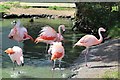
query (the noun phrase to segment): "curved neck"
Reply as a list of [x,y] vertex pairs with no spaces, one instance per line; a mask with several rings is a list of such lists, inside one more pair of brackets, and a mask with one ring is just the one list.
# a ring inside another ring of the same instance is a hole
[[58,29],[58,33],[61,34],[61,30],[62,26],[59,26]]
[[97,41],[100,41],[97,43],[101,43],[103,39],[102,34],[101,36],[101,32],[102,31],[98,30],[98,33],[100,37],[101,38]]

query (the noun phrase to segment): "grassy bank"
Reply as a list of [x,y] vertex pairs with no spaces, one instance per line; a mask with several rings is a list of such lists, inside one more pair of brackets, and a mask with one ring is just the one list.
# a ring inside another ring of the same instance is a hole
[[118,71],[106,71],[102,77],[103,78],[105,78],[105,80],[111,80],[111,78],[119,78],[120,80],[119,73]]

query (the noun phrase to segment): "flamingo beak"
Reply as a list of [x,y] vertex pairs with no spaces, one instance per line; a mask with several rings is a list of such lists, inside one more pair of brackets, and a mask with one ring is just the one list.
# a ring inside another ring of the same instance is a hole
[[75,48],[76,44],[72,47]]
[[24,63],[20,64],[23,66],[24,66]]
[[34,42],[37,44],[39,42],[37,38],[36,38]]
[[63,35],[65,33],[65,29],[62,33]]
[[107,30],[104,29],[103,31],[105,32]]

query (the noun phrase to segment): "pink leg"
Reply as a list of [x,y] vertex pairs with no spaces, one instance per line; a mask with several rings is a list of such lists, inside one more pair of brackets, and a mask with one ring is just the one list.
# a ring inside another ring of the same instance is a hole
[[88,67],[87,62],[87,60],[88,48],[86,48],[85,59],[85,63],[87,68]]

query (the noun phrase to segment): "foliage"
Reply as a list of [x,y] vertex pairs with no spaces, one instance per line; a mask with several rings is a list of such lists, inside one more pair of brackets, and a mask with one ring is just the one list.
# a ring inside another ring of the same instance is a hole
[[[103,27],[108,31],[110,28],[111,30],[113,26],[114,28],[118,23],[120,20],[118,17],[120,17],[120,13],[119,8],[120,3],[118,2],[111,2],[105,3],[107,2],[91,3],[93,2],[89,3],[88,2],[86,3],[76,3],[77,8],[76,17],[76,21],[78,22],[77,25],[74,26],[77,26],[78,30],[79,30],[85,33],[91,34],[91,33],[95,35],[98,34],[97,31],[99,27]],[[120,27],[120,24],[119,25]]]
[[48,9],[53,10],[68,10],[72,8],[68,8],[57,6],[49,6]]
[[20,7],[22,7],[22,8],[26,9],[29,8],[33,8],[30,6],[25,5]]
[[15,2],[10,1],[6,1],[8,2],[4,2],[3,4],[0,4],[0,12],[6,12],[6,10],[8,10],[13,7],[16,8],[26,8],[24,9],[29,8],[31,7],[26,5],[22,6],[21,6],[19,1],[13,1]]
[[109,28],[108,35],[114,38],[120,38],[120,33],[119,35],[120,31],[120,28],[118,26],[114,26],[116,27],[112,27],[110,30]]

